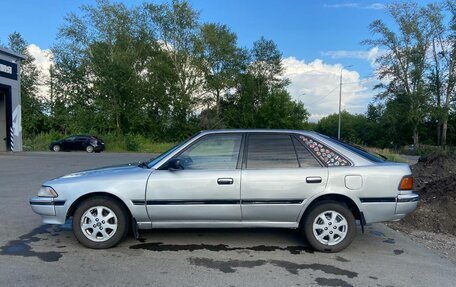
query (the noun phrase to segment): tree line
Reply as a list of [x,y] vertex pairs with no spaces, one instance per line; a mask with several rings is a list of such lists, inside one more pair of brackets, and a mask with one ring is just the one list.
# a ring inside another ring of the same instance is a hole
[[[157,140],[177,140],[201,129],[253,127],[276,128],[302,128],[307,120],[308,114],[302,103],[293,101],[286,89],[287,81],[283,79],[282,55],[273,41],[261,38],[255,42],[250,50],[239,47],[236,36],[226,25],[215,23],[200,23],[198,13],[185,1],[173,1],[162,4],[147,3],[128,9],[124,4],[98,1],[96,6],[83,6],[81,15],[69,14],[59,32],[52,51],[54,64],[51,69],[48,83],[50,94],[47,100],[35,98],[36,91],[23,90],[24,106],[24,123],[24,130],[28,136],[52,129],[65,134],[79,132],[133,134],[140,133]],[[32,59],[26,49],[26,43],[18,33],[10,35],[10,48],[26,55],[27,59]],[[37,79],[26,70],[34,63],[24,61],[23,80],[37,83]],[[28,105],[28,99],[36,102]]]
[[[53,62],[48,79],[42,84],[33,58],[27,51],[27,43],[18,32],[9,36],[8,48],[26,56],[21,72],[22,84],[23,128],[25,137],[55,131],[63,134],[82,133],[105,134],[142,134],[155,141],[175,141],[202,129],[229,128],[274,128],[311,129],[333,136],[337,136],[337,115],[330,115],[315,123],[308,123],[309,114],[302,102],[294,101],[286,88],[289,83],[283,76],[282,54],[274,42],[261,37],[248,49],[239,46],[236,35],[225,25],[218,23],[202,23],[198,14],[187,1],[174,0],[162,4],[146,3],[132,7],[103,0],[99,0],[95,6],[81,6],[81,13],[67,15],[52,48]],[[389,27],[383,20],[375,20],[369,27],[373,37],[362,42],[367,46],[379,47],[382,52],[376,62],[376,73],[380,83],[376,88],[378,95],[364,114],[354,115],[344,111],[342,115],[342,138],[348,141],[371,146],[392,147],[413,143],[417,146],[421,143],[443,146],[456,144],[455,129],[456,41],[456,5],[452,0],[421,6],[410,1],[388,5],[387,12],[395,24]],[[38,84],[48,85],[49,93],[45,98],[38,97]]]

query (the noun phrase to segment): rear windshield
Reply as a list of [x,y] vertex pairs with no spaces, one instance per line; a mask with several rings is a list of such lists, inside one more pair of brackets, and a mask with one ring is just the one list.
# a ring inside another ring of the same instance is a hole
[[375,155],[374,155],[363,149],[359,147],[354,146],[337,139],[323,135],[319,134],[323,137],[337,144],[341,145],[346,148],[358,155],[364,158],[373,162],[377,162],[379,163],[384,162],[384,160]]

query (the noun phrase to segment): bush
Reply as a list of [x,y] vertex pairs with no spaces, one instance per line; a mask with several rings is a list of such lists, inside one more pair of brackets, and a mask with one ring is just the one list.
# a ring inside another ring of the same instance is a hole
[[25,137],[23,140],[23,149],[26,151],[44,151],[49,149],[49,144],[53,141],[65,138],[65,135],[62,134],[57,132],[51,132],[49,133],[42,133],[32,138]]

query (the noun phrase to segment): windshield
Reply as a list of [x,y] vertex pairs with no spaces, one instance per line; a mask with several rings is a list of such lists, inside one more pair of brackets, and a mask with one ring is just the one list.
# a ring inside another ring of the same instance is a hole
[[149,162],[147,163],[147,167],[150,168],[176,150],[192,139],[200,133],[198,133],[190,137],[179,143],[170,149],[161,154],[154,158]]
[[331,141],[341,145],[346,148],[360,156],[373,162],[382,162],[386,161],[378,157],[380,156],[385,159],[387,158],[379,154],[373,154],[362,148],[358,146],[354,146],[340,140],[324,135],[321,134],[319,135]]

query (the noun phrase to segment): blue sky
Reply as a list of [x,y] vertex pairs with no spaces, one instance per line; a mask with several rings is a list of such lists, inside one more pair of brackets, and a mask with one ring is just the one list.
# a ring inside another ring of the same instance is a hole
[[[370,89],[373,84],[369,79],[373,74],[372,61],[378,51],[359,44],[363,40],[371,36],[367,26],[376,18],[392,24],[383,6],[391,1],[378,1],[298,0],[190,0],[191,5],[200,12],[201,22],[216,22],[228,25],[238,36],[239,46],[250,48],[253,42],[263,36],[276,42],[286,61],[288,69],[286,75],[291,78],[290,92],[295,99],[304,101],[316,119],[333,111],[334,100],[338,95],[338,90],[330,92],[338,83],[338,76],[343,66],[354,65],[343,70],[348,80],[345,91],[353,95],[347,95],[343,107],[352,112],[363,112],[368,102],[372,101],[373,93]],[[15,31],[20,32],[29,43],[37,45],[37,50],[46,50],[52,46],[59,28],[64,22],[65,15],[71,12],[78,13],[80,5],[96,3],[92,0],[42,0],[38,1],[28,0],[16,0],[14,1],[2,1],[0,8],[1,19],[0,32],[0,43],[7,43],[7,35]],[[138,5],[144,1],[124,0],[127,6]],[[325,103],[318,102],[319,98],[324,98]]]

